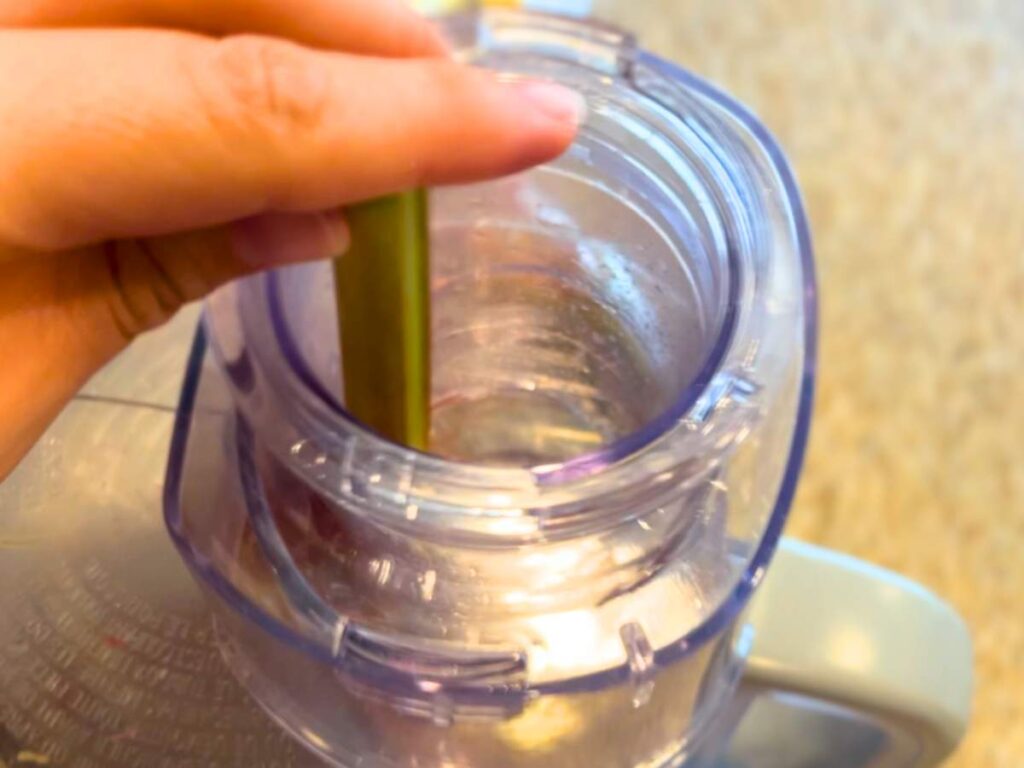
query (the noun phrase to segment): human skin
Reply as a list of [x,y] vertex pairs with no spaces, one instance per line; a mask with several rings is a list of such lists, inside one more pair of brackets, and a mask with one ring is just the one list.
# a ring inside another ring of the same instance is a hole
[[509,82],[450,61],[438,33],[399,0],[0,0],[0,165],[0,480],[7,475],[84,382],[139,334],[168,320],[182,306],[229,280],[277,265],[337,256],[346,246],[345,204],[415,186],[467,182],[513,173],[559,155],[573,139],[582,113],[578,95],[556,85],[531,81]]

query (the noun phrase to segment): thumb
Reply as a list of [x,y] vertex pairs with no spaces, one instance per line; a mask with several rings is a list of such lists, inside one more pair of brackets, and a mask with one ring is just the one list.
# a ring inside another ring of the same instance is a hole
[[220,227],[144,240],[123,240],[75,251],[27,258],[0,258],[0,347],[5,353],[6,367],[0,378],[0,412],[5,418],[0,436],[0,481],[10,471],[80,387],[135,336],[164,321],[185,303],[199,298],[229,280],[276,265],[326,258],[341,253],[347,246],[347,230],[339,213],[264,215]]
[[112,325],[122,343],[164,322],[185,304],[201,298],[218,287],[236,278],[277,266],[335,257],[348,250],[349,234],[342,212],[284,213],[264,214],[218,227],[153,238],[116,241],[104,247],[109,297],[101,304],[107,308]]

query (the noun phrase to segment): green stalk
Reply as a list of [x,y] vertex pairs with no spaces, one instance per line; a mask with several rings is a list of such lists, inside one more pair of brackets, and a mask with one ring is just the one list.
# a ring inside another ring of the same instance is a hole
[[429,432],[430,367],[429,242],[427,191],[416,190],[355,205],[347,213],[351,236],[351,249],[335,262],[335,281],[346,407],[358,420],[391,440],[421,450],[426,449]]

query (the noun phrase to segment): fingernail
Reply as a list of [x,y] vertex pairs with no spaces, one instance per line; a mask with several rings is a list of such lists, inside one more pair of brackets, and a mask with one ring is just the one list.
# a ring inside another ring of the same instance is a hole
[[325,212],[310,214],[265,214],[234,223],[231,228],[232,243],[239,258],[255,267],[267,267],[336,257],[345,252],[349,245],[349,231],[342,212]]
[[523,81],[510,84],[520,96],[538,111],[555,120],[578,126],[582,124],[585,118],[587,109],[585,99],[579,92],[558,84],[544,81]]

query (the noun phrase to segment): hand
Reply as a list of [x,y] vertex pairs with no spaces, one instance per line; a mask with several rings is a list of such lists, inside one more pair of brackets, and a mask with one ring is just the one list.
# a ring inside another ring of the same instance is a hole
[[233,278],[275,265],[336,255],[345,249],[347,234],[340,208],[353,201],[414,186],[469,181],[509,173],[555,157],[571,142],[580,115],[576,96],[553,85],[501,83],[490,74],[452,64],[432,27],[405,8],[403,0],[0,0],[0,252],[0,480],[6,475],[88,377],[140,333],[168,319],[179,307]]

